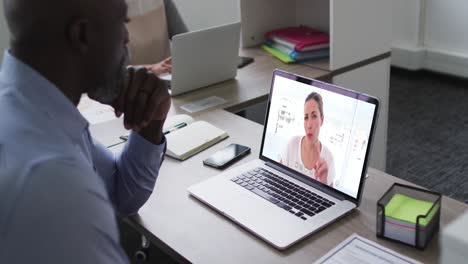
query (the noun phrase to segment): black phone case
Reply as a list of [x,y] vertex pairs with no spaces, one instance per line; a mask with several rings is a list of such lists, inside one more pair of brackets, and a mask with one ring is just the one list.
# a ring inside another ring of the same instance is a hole
[[251,150],[250,147],[248,150],[244,152],[240,155],[237,156],[220,166],[218,166],[218,165],[206,162],[206,160],[203,160],[203,164],[207,166],[212,167],[218,169],[224,169],[228,167],[245,156],[249,154],[250,154]]

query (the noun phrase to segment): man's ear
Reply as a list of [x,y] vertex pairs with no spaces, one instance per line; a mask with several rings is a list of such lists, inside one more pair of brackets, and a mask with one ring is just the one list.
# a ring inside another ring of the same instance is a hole
[[75,19],[70,24],[67,30],[67,35],[71,45],[74,49],[81,53],[86,53],[89,49],[90,40],[89,21],[85,19]]

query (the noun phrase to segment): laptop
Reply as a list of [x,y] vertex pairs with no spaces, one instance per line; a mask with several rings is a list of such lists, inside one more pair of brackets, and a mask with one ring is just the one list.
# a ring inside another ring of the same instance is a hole
[[[264,240],[278,249],[285,249],[302,239],[335,221],[359,206],[362,196],[370,151],[378,114],[379,102],[376,98],[354,91],[275,69],[273,75],[259,158],[231,169],[200,183],[191,186],[187,189],[191,195]],[[303,153],[302,147],[311,149],[313,145],[320,153],[320,162],[315,163],[316,168],[310,166],[310,155]],[[313,125],[317,120],[323,120],[319,130],[310,130],[309,119]],[[316,98],[318,93],[322,99],[323,110],[318,109],[318,103],[309,103]],[[328,165],[328,170],[324,170],[324,163]],[[320,110],[323,115],[321,119]]]
[[181,94],[203,87],[225,81],[234,78],[237,73],[238,56],[240,41],[240,22],[233,23],[185,33],[177,35],[172,38],[171,48],[172,60],[172,74],[167,74],[160,77],[170,82],[170,92],[172,96]]

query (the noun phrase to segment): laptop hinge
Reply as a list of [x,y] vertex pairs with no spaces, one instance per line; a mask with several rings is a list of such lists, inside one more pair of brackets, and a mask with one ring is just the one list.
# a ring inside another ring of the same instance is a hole
[[325,187],[318,183],[314,183],[313,181],[309,181],[281,167],[275,164],[270,162],[266,162],[265,164],[270,167],[283,173],[310,186],[319,190],[341,201],[346,200],[346,197]]

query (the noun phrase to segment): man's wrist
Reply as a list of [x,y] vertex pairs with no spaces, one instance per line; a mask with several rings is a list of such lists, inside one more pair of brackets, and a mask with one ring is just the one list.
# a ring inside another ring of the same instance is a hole
[[164,120],[155,120],[150,122],[147,126],[138,131],[139,135],[141,136],[152,143],[156,145],[160,145],[162,142],[164,137],[163,133],[162,129],[163,131]]

